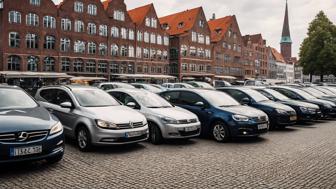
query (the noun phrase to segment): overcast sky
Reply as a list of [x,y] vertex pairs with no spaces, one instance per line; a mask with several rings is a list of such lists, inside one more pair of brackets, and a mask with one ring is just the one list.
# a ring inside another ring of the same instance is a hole
[[[263,37],[267,40],[267,44],[279,50],[280,46],[279,44],[280,40],[285,8],[285,0],[140,0],[125,0],[129,10],[130,9],[153,2],[159,17],[187,9],[189,9],[200,6],[203,6],[206,15],[208,19],[212,16],[212,13],[216,13],[216,17],[219,18],[228,15],[236,14],[242,35],[249,34],[262,33]],[[306,35],[309,22],[311,21],[320,10],[323,10],[332,21],[336,23],[336,0],[288,0],[289,6],[290,26],[293,43],[293,57],[298,54],[300,45]],[[54,0],[57,4],[60,0]]]

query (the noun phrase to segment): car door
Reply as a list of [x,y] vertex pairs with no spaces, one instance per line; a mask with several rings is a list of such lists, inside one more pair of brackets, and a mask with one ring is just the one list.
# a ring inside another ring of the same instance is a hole
[[133,97],[126,93],[122,92],[119,92],[113,91],[108,93],[111,95],[120,102],[124,105],[126,105],[131,102],[135,103],[136,106],[135,107],[136,110],[140,110],[141,108],[139,104]]
[[239,90],[233,89],[226,89],[225,92],[235,99],[237,101],[242,104],[243,104],[243,99],[247,98],[247,100],[248,98],[251,103],[252,101],[252,99],[247,95],[243,92]]

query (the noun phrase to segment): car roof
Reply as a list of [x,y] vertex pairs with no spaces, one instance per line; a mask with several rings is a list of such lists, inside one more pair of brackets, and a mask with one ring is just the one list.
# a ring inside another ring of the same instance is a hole
[[149,92],[149,91],[141,89],[136,88],[132,89],[134,88],[131,89],[127,88],[118,88],[109,90],[105,91],[107,92],[121,92],[130,93],[145,92]]
[[0,84],[0,88],[14,89],[22,89],[20,87],[16,86],[9,85],[5,84]]
[[71,90],[74,89],[98,89],[95,87],[83,85],[56,85],[52,86],[45,86],[40,89],[56,88],[66,88]]
[[213,90],[202,88],[175,88],[177,89],[173,89],[166,91],[165,91],[162,93],[167,92],[172,92],[176,91],[174,92],[183,91],[190,92],[194,92],[199,93],[197,92],[211,91],[215,91]]

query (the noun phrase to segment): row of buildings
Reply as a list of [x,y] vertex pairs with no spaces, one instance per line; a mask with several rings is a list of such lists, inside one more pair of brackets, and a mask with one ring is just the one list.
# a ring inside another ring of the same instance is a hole
[[[59,5],[55,5],[52,0],[0,0],[0,28],[1,32],[0,43],[0,71],[60,72],[81,76],[97,76],[111,79],[126,78],[133,75],[167,75],[176,76],[179,80],[198,79],[196,80],[265,78],[280,79],[290,81],[294,80],[294,63],[291,56],[291,43],[289,31],[283,32],[281,54],[274,48],[267,46],[266,41],[261,34],[247,35],[242,35],[235,15],[220,18],[216,18],[215,13],[211,19],[207,20],[202,7],[195,8],[159,18],[153,4],[146,5],[132,10],[128,10],[124,0],[107,0],[103,2],[99,0],[64,0]],[[287,6],[284,26],[288,20]]]

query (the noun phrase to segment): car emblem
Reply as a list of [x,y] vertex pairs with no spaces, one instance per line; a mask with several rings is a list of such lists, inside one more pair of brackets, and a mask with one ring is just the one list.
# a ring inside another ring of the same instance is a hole
[[26,132],[22,132],[18,133],[18,135],[17,140],[22,142],[23,141],[27,140],[28,136],[28,133]]
[[134,123],[133,122],[129,122],[130,127],[133,128],[134,128]]

